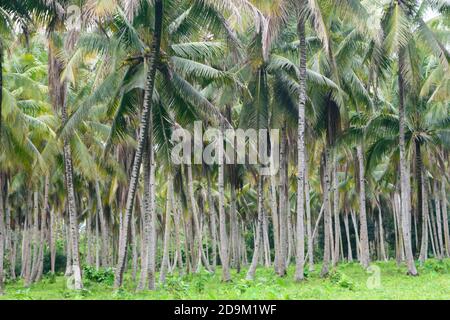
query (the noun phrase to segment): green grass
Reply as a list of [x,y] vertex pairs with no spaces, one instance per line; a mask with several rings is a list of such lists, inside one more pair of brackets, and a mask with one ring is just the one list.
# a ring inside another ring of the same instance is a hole
[[127,273],[124,288],[115,292],[111,286],[91,281],[85,281],[85,289],[79,292],[68,289],[66,280],[62,275],[53,278],[46,277],[39,283],[33,285],[29,288],[24,288],[22,281],[6,284],[6,293],[1,299],[450,299],[450,259],[441,262],[433,260],[428,261],[424,266],[419,267],[419,277],[413,277],[407,276],[405,266],[397,267],[395,262],[375,262],[375,266],[379,267],[380,275],[380,286],[367,286],[368,278],[372,276],[365,271],[356,263],[342,264],[326,278],[319,278],[320,265],[316,265],[316,271],[308,274],[306,280],[299,284],[293,281],[293,267],[290,268],[287,276],[283,278],[276,276],[272,269],[258,268],[254,282],[245,281],[245,269],[240,274],[232,273],[233,281],[229,283],[221,283],[219,269],[214,275],[203,272],[199,274],[180,277],[175,274],[168,277],[166,285],[153,292],[135,292],[135,285]]

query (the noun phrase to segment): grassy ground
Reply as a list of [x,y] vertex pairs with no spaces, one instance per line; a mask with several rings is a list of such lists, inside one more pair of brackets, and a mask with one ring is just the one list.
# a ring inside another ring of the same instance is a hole
[[[355,263],[339,265],[336,270],[328,277],[323,279],[319,277],[320,266],[316,266],[316,271],[308,274],[307,280],[301,283],[294,283],[293,278],[294,268],[290,268],[287,277],[280,278],[275,275],[272,269],[257,269],[255,281],[249,282],[245,280],[245,270],[238,274],[232,273],[233,281],[229,283],[220,283],[220,270],[214,275],[203,273],[181,277],[175,275],[169,276],[166,285],[153,292],[135,292],[135,286],[127,274],[125,281],[125,288],[115,292],[110,285],[93,281],[85,280],[85,290],[78,292],[68,289],[66,279],[62,276],[44,278],[40,283],[33,285],[29,288],[24,288],[22,281],[6,284],[6,294],[1,299],[445,299],[450,300],[450,259],[440,262],[431,260],[419,269],[420,276],[416,277],[410,277],[405,274],[405,267],[397,267],[395,261],[374,263],[374,273],[368,273]],[[377,285],[377,274],[379,274],[379,285]],[[99,279],[108,282],[112,279]]]

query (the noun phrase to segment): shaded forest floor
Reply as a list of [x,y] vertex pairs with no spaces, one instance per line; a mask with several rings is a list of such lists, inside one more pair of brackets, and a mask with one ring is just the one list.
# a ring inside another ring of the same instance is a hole
[[238,274],[232,272],[233,281],[229,283],[221,283],[220,270],[213,274],[203,273],[181,277],[176,274],[168,276],[166,284],[153,292],[135,292],[135,286],[129,274],[126,275],[124,288],[118,291],[114,291],[111,285],[112,278],[105,274],[99,276],[85,275],[84,284],[85,288],[79,293],[68,288],[67,281],[61,274],[55,277],[46,276],[43,280],[29,288],[24,288],[22,280],[15,282],[11,282],[6,285],[6,295],[0,297],[0,299],[446,299],[450,299],[450,258],[443,261],[430,260],[423,266],[419,267],[419,277],[408,277],[404,266],[398,267],[394,261],[373,263],[372,273],[364,271],[357,263],[342,264],[326,278],[319,278],[320,265],[316,265],[316,270],[307,275],[307,280],[302,283],[295,283],[293,279],[294,267],[290,266],[287,277],[281,278],[277,277],[272,269],[258,268],[254,282],[245,281],[245,268]]

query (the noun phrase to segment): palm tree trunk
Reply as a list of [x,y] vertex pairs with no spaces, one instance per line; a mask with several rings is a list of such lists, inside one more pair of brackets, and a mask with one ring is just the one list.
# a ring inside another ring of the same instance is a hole
[[383,259],[385,261],[389,260],[388,259],[386,254],[386,250],[384,240],[384,231],[383,224],[382,213],[380,203],[378,198],[377,200],[377,204],[379,219],[379,229],[380,247],[381,259]]
[[306,218],[307,238],[308,258],[309,270],[310,272],[314,271],[314,238],[312,234],[312,221],[311,217],[310,198],[309,174],[308,171],[308,164],[306,159],[308,159],[307,153],[307,149],[305,147],[305,191],[306,213]]
[[400,161],[400,168],[401,204],[403,241],[405,250],[407,269],[408,267],[408,274],[413,276],[417,275],[417,271],[414,262],[412,251],[410,229],[410,180],[409,167],[407,163],[407,158],[405,146],[405,130],[406,124],[404,102],[404,83],[402,74],[403,64],[403,48],[399,52],[398,62],[399,62],[398,78],[399,96],[399,139]]
[[181,241],[180,237],[181,233],[180,224],[181,215],[180,210],[180,206],[176,200],[175,202],[175,195],[173,191],[171,195],[172,197],[172,205],[174,209],[174,216],[175,238],[175,243],[177,255],[177,259],[179,267],[179,273],[182,274],[183,272],[183,265],[181,249]]
[[3,190],[3,183],[2,178],[0,173],[0,296],[3,295],[4,291],[4,248],[5,236],[4,229],[5,231],[4,224],[4,211]]
[[216,267],[217,261],[217,234],[216,217],[216,213],[214,201],[212,195],[210,174],[211,173],[207,172],[207,188],[209,208],[210,220],[211,239],[212,255],[211,253],[212,259],[212,270],[214,271]]
[[135,217],[136,215],[134,210],[132,215],[131,222],[131,232],[132,242],[131,247],[132,245],[132,281],[135,282],[136,280],[137,271],[138,257],[138,251],[137,244],[138,246],[136,227],[136,222]]
[[347,247],[348,257],[347,255],[348,262],[352,262],[353,260],[352,249],[350,237],[349,228],[348,216],[348,212],[346,212],[344,216],[344,224],[346,236],[347,243]]
[[230,229],[231,237],[230,235],[231,248],[232,266],[236,267],[238,274],[240,271],[240,263],[238,255],[238,249],[239,245],[238,240],[238,219],[236,211],[236,192],[235,188],[234,181],[232,181],[230,187]]
[[8,198],[8,191],[6,191],[4,202],[5,206],[6,218],[6,222],[5,224],[6,228],[5,232],[7,241],[6,246],[6,250],[8,254],[10,265],[10,276],[12,280],[16,280],[16,274],[15,270],[16,264],[16,253],[15,249],[16,245],[16,234],[15,230],[12,230],[11,225],[11,215],[9,203]]
[[282,129],[281,135],[280,158],[280,182],[279,205],[279,219],[280,231],[279,235],[280,239],[280,249],[278,259],[278,274],[283,277],[286,273],[286,269],[287,243],[288,240],[287,235],[287,213],[286,184],[287,177],[286,176],[286,157],[287,159],[286,150],[287,139],[286,136],[286,123],[284,123]]
[[421,212],[422,213],[421,220],[421,244],[419,257],[419,261],[422,265],[427,258],[428,246],[428,235],[427,228],[429,216],[428,203],[428,195],[426,185],[423,181],[424,181],[424,173],[422,169],[421,176],[421,182],[422,182],[420,186],[422,190],[421,191],[421,203],[422,207]]
[[28,287],[34,280],[37,274],[38,264],[38,260],[39,238],[39,214],[38,195],[38,191],[34,191],[33,218],[33,236],[32,249],[33,247],[32,254],[32,264],[31,273],[25,280],[25,286]]
[[50,231],[49,229],[50,237],[50,264],[51,274],[55,274],[56,253],[56,216],[55,218],[56,213],[52,210],[50,213]]
[[340,236],[341,232],[340,229],[339,206],[339,192],[338,188],[337,167],[337,163],[336,156],[334,153],[333,158],[333,170],[332,174],[333,186],[333,204],[334,226],[334,260],[331,265],[336,266],[339,259],[340,253]]
[[[268,269],[271,266],[270,245],[268,230],[268,219],[266,214],[264,214],[263,219],[263,231],[264,257],[265,265]],[[238,238],[238,247],[240,247],[240,241]],[[239,258],[238,256],[239,260],[241,260],[240,256]]]
[[323,277],[329,274],[329,267],[331,255],[332,246],[331,245],[331,239],[332,235],[330,231],[331,231],[331,209],[329,193],[330,193],[330,182],[329,180],[330,176],[329,163],[330,159],[329,150],[325,150],[322,161],[322,165],[324,172],[323,190],[324,214],[324,248],[323,263],[320,275]]
[[[149,214],[149,224],[148,261],[148,290],[156,290],[156,261],[157,243],[158,237],[156,229],[156,222],[157,218],[156,207],[156,165],[153,144],[150,142],[153,141],[152,135],[152,131],[149,131],[149,135],[150,147],[149,151],[150,153],[150,185]],[[150,129],[152,126],[152,118],[150,118]]]
[[356,250],[357,260],[360,261],[360,254],[361,250],[360,245],[360,240],[358,228],[358,225],[356,221],[356,216],[355,211],[351,210],[351,216],[354,230],[355,234]]
[[[139,135],[138,140],[138,144],[133,163],[126,203],[126,208],[124,220],[125,230],[128,230],[130,219],[134,205],[139,173],[142,161],[143,150],[148,138],[148,134],[151,129],[149,124],[152,112],[152,98],[157,66],[159,60],[160,46],[162,34],[163,4],[163,0],[155,0],[154,6],[155,14],[155,22],[154,35],[152,43],[152,49],[148,64],[148,70],[145,91],[144,104],[141,115]],[[127,232],[123,232],[122,237],[119,241],[118,258],[118,262],[115,274],[114,286],[117,288],[121,286],[123,281],[123,275],[126,263],[127,243],[128,237]]]
[[219,230],[220,244],[222,271],[222,280],[227,282],[231,280],[229,268],[228,245],[228,241],[226,227],[225,202],[224,177],[224,159],[223,136],[223,132],[224,126],[221,121],[221,128],[218,140],[219,145],[218,150],[219,155],[218,176],[219,205]]
[[253,254],[252,261],[246,276],[246,280],[253,280],[256,270],[259,259],[261,242],[261,236],[263,220],[263,211],[262,186],[262,177],[261,174],[258,178],[258,215],[256,223],[255,233],[254,248]]
[[366,204],[365,182],[364,163],[362,147],[362,144],[358,144],[357,149],[358,170],[359,186],[359,193],[360,215],[360,259],[361,263],[364,268],[368,268],[370,261],[369,254],[368,231],[367,227]]
[[170,232],[172,205],[173,181],[170,173],[168,179],[168,184],[166,204],[165,227],[164,233],[163,250],[163,256],[161,264],[160,277],[160,281],[163,285],[165,283],[167,270],[169,266],[169,252]]
[[280,246],[279,227],[278,204],[276,190],[276,175],[270,175],[270,203],[272,218],[273,231],[274,245],[274,251],[275,255],[274,260],[274,268],[276,273],[278,273],[278,259],[280,255]]
[[100,222],[101,236],[102,243],[101,244],[101,249],[102,255],[101,253],[102,266],[107,268],[108,264],[108,253],[109,249],[108,242],[108,233],[107,226],[105,218],[101,196],[100,186],[98,178],[97,178],[95,182],[95,188],[97,204],[97,208]]
[[442,177],[441,186],[441,197],[442,213],[443,219],[442,217],[443,228],[444,238],[444,242],[446,254],[447,257],[450,257],[450,241],[449,226],[448,221],[447,204],[446,187],[445,182],[445,177]]
[[304,279],[304,267],[305,245],[304,241],[305,237],[304,227],[305,205],[305,174],[307,163],[305,152],[305,119],[306,89],[306,51],[305,28],[304,20],[301,18],[298,24],[298,35],[300,43],[300,56],[299,79],[300,90],[299,91],[298,129],[298,139],[297,143],[298,153],[298,169],[297,192],[297,219],[296,232],[297,236],[296,255],[296,263],[295,280],[300,281]]
[[435,183],[435,187],[434,189],[436,208],[436,221],[437,237],[440,257],[441,259],[445,256],[444,242],[441,225],[442,225],[441,212],[441,205],[440,196],[439,183],[436,179]]

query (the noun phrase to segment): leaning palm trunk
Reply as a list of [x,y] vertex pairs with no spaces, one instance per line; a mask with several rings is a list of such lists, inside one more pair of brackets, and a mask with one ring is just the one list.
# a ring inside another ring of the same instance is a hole
[[263,215],[264,215],[263,211],[262,186],[262,178],[261,174],[258,178],[258,215],[256,223],[255,237],[254,242],[254,249],[253,254],[252,261],[246,276],[246,280],[253,280],[259,259],[260,255],[261,243],[261,238],[263,219]]
[[[149,59],[143,110],[141,114],[140,127],[138,140],[138,144],[133,163],[126,203],[126,209],[124,219],[124,229],[128,230],[130,219],[134,205],[139,173],[141,165],[143,150],[148,137],[149,129],[149,125],[152,109],[152,98],[157,66],[159,59],[161,38],[162,34],[163,4],[163,0],[155,0],[155,21],[154,38],[153,38],[151,55]],[[118,262],[115,274],[114,286],[117,288],[121,286],[123,281],[123,275],[126,263],[127,243],[128,237],[127,232],[123,232],[120,240],[119,238],[118,258]]]
[[297,192],[297,225],[296,232],[297,236],[296,255],[296,263],[295,280],[300,281],[304,279],[304,267],[305,245],[304,241],[305,237],[304,230],[305,200],[305,174],[307,163],[306,164],[305,147],[305,115],[306,93],[306,51],[305,28],[305,24],[303,18],[301,18],[298,24],[298,34],[300,42],[300,57],[299,80],[300,85],[299,96],[298,129],[298,139],[297,143],[298,153],[298,169]]
[[370,263],[369,252],[368,231],[367,227],[366,206],[365,182],[364,169],[364,162],[362,148],[362,144],[358,144],[357,149],[358,170],[359,186],[359,193],[360,215],[360,260],[361,264],[364,268],[368,268]]
[[403,48],[399,52],[399,67],[398,76],[399,98],[399,139],[400,161],[400,168],[401,204],[403,240],[406,258],[406,262],[409,275],[417,275],[417,271],[414,263],[412,250],[410,230],[410,180],[409,167],[407,163],[407,158],[405,146],[405,129],[406,125],[405,121],[404,94],[404,83],[402,74],[403,64]]

